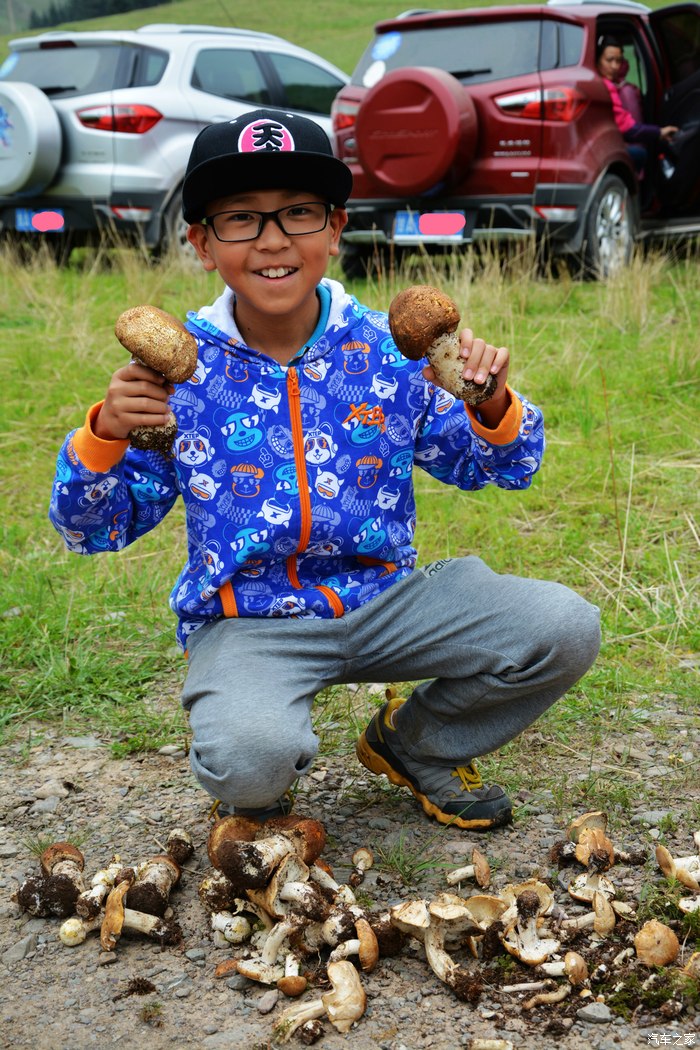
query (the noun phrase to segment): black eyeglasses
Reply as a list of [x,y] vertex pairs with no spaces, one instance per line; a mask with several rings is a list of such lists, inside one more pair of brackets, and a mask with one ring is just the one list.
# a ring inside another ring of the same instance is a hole
[[256,239],[262,233],[265,223],[269,220],[273,220],[284,234],[290,236],[299,236],[319,232],[325,229],[333,206],[324,202],[310,201],[295,204],[269,212],[247,210],[223,211],[204,218],[201,223],[210,227],[218,240],[222,242],[238,242]]

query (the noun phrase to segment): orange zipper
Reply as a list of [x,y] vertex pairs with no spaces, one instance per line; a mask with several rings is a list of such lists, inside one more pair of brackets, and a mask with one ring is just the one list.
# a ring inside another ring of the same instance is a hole
[[[300,536],[297,552],[287,558],[287,571],[290,581],[295,588],[301,589],[297,571],[297,554],[307,548],[311,533],[312,519],[312,511],[305,457],[300,395],[297,370],[293,367],[288,369],[287,380],[295,464],[297,472],[301,513],[301,523]],[[327,599],[336,617],[344,615],[344,607],[338,595],[330,588],[318,584],[315,589],[319,590]]]

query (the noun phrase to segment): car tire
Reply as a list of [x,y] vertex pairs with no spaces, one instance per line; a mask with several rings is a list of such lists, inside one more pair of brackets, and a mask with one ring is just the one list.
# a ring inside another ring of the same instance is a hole
[[365,171],[384,191],[405,196],[420,194],[440,185],[453,183],[467,171],[474,157],[477,143],[478,123],[475,105],[466,89],[453,76],[438,68],[416,67],[395,70],[384,77],[368,92],[357,114],[356,131],[358,158]]
[[629,188],[619,176],[609,174],[602,179],[592,198],[586,213],[583,247],[580,260],[583,277],[595,280],[604,280],[618,273],[629,265],[631,259],[637,232],[637,221],[635,208]]
[[163,212],[160,241],[154,252],[154,256],[158,259],[175,258],[189,269],[200,270],[201,266],[195,250],[187,238],[188,225],[182,213],[182,197],[180,191],[176,191]]
[[51,183],[57,171],[61,160],[62,138],[61,125],[56,111],[47,97],[40,89],[28,82],[0,82],[0,108],[4,111],[2,128],[0,132],[2,162],[0,166],[0,194],[6,196],[20,192],[26,195],[40,193]]
[[396,266],[402,253],[394,248],[390,251],[387,247],[368,244],[351,244],[343,243],[341,248],[340,263],[345,279],[364,279],[384,274],[392,264]]

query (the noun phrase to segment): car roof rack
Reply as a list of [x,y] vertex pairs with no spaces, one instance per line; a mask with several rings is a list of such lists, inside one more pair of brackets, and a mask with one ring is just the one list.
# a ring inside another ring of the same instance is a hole
[[232,27],[221,27],[209,25],[169,23],[154,23],[141,26],[136,31],[140,33],[164,33],[193,34],[209,34],[241,36],[272,40],[279,38],[274,35],[265,32],[248,30]]
[[601,6],[610,6],[630,9],[642,12],[649,12],[652,10],[648,5],[641,3],[636,0],[547,0],[547,6],[560,7],[567,6],[584,6],[588,5]]

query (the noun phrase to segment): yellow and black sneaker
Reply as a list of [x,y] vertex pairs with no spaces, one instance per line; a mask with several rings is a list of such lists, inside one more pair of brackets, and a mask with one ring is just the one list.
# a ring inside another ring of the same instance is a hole
[[486,830],[504,825],[512,821],[512,803],[500,786],[485,786],[473,760],[457,768],[417,762],[409,756],[402,746],[393,719],[396,710],[406,701],[402,698],[394,697],[381,707],[358,740],[356,750],[359,761],[373,773],[386,775],[393,784],[409,788],[421,805],[424,811],[441,823],[475,831]]

